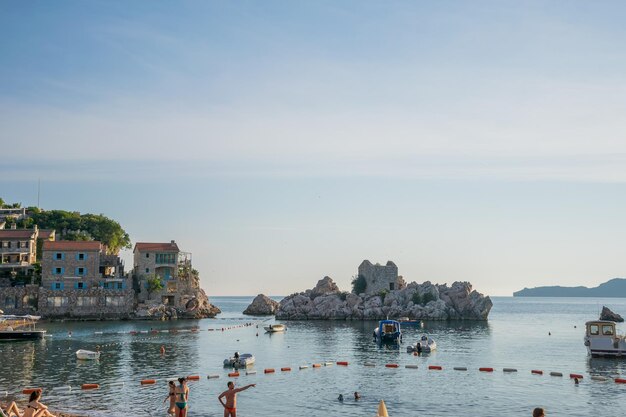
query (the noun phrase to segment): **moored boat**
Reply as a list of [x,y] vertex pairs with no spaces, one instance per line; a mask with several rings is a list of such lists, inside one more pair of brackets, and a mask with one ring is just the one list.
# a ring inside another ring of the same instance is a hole
[[255,358],[251,353],[246,353],[239,355],[238,353],[233,357],[231,357],[224,360],[224,366],[229,367],[240,368],[244,368],[251,365],[255,363]]
[[598,357],[602,356],[609,357],[626,357],[626,336],[617,334],[616,329],[616,323],[612,321],[600,320],[595,321],[590,321],[585,324],[586,330],[584,340],[584,344],[587,348],[589,356]]
[[407,347],[407,352],[429,353],[436,350],[437,346],[435,341],[431,338],[425,335],[423,335],[416,343]]
[[7,315],[0,314],[0,341],[34,340],[41,339],[45,336],[46,330],[36,330],[36,322],[42,317],[27,315],[23,316]]
[[76,355],[77,359],[84,360],[96,360],[100,358],[100,352],[80,349],[81,350],[76,351]]
[[272,333],[275,332],[281,332],[286,330],[286,326],[282,324],[271,324],[267,326],[263,326],[267,333],[268,332]]
[[374,337],[378,343],[386,342],[401,342],[402,340],[401,326],[399,322],[394,320],[381,320],[378,326],[374,330]]
[[422,323],[421,320],[413,320],[408,317],[400,317],[399,319],[398,317],[398,322],[403,326],[410,326],[421,327]]

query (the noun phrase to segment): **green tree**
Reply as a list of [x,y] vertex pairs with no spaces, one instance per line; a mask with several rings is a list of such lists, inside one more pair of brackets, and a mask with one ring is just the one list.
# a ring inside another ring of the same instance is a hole
[[160,291],[164,288],[161,280],[160,277],[153,275],[155,274],[151,274],[147,276],[147,280],[146,281],[148,285],[147,286],[148,298],[151,298],[153,293],[156,292]]
[[357,275],[352,281],[352,292],[358,295],[365,292],[367,287],[367,283],[365,277],[362,275]]

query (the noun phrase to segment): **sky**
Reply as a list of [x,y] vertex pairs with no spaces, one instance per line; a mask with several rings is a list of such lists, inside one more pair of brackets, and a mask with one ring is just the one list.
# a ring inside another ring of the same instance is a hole
[[[0,3],[0,195],[5,201],[37,206],[37,182],[41,180],[40,207],[103,214],[120,222],[134,242],[176,240],[182,250],[191,252],[205,289],[210,295],[285,295],[310,288],[328,274],[346,291],[362,260],[383,263],[393,259],[406,281],[445,283],[469,280],[477,291],[496,296],[539,285],[592,286],[626,274],[624,208],[626,204],[626,38],[625,2],[546,1],[209,1],[36,1]],[[127,269],[132,266],[132,255],[124,253]]]

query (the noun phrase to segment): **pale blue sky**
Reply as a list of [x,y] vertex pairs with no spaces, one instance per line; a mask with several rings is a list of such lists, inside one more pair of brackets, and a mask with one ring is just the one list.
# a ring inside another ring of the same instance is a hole
[[525,286],[551,284],[592,286],[624,273],[623,239],[626,198],[626,30],[623,24],[626,2],[415,1],[241,2],[0,2],[0,197],[35,205],[37,177],[42,179],[42,207],[102,213],[119,220],[135,241],[175,241],[192,253],[209,294],[284,294],[309,288],[322,276],[331,275],[345,290],[362,259],[380,262],[394,260],[407,280],[446,282],[469,280],[482,292],[504,296]]

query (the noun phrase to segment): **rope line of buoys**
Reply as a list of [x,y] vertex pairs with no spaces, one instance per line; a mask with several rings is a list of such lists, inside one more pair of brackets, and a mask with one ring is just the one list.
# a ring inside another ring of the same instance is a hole
[[398,368],[399,366],[398,364],[392,363],[388,363],[390,364],[385,364],[385,367],[390,368]]
[[581,374],[572,373],[568,376],[570,376],[570,379],[574,379],[575,378],[579,379],[583,379],[583,375]]
[[349,363],[346,361],[337,361],[337,365],[344,366],[348,366]]
[[83,384],[81,385],[81,389],[84,390],[98,389],[100,388],[99,384],[89,383],[87,384]]
[[281,370],[281,372],[286,372],[291,371],[291,368],[289,367],[282,367]]
[[443,369],[442,366],[436,365],[429,365],[428,368],[430,370],[441,370]]
[[271,373],[275,373],[275,369],[271,368],[266,368],[265,370],[264,368],[264,373],[266,374]]
[[234,372],[232,372],[228,373],[228,376],[231,377],[239,377],[240,375],[240,373],[236,371]]
[[550,376],[561,377],[564,375],[560,372],[550,372]]
[[479,370],[481,372],[493,372],[494,370],[494,368],[488,367],[480,367]]
[[541,370],[531,370],[531,374],[542,375],[543,375],[543,371]]
[[154,379],[144,379],[140,381],[141,386],[142,385],[149,385],[156,384],[156,380]]

